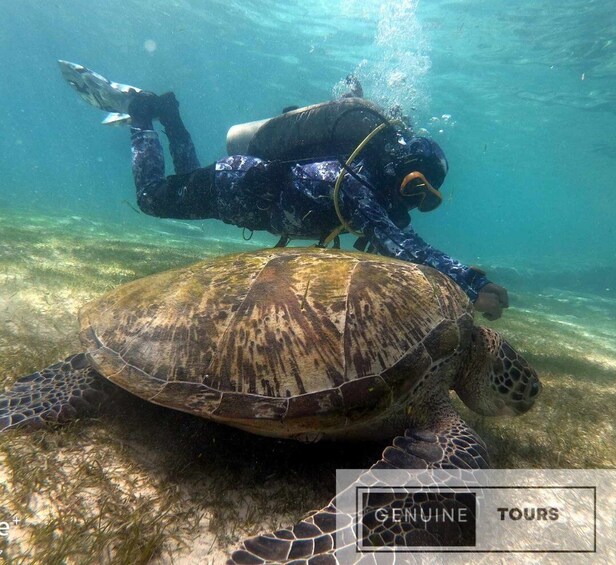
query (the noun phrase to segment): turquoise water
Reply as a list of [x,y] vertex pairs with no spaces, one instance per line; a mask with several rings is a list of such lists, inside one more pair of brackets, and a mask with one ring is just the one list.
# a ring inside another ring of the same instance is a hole
[[[116,80],[158,91],[175,90],[204,165],[223,155],[226,130],[233,124],[274,115],[287,105],[313,103],[331,98],[343,76],[354,71],[360,76],[368,96],[379,101],[400,102],[413,117],[416,127],[426,129],[444,146],[452,169],[444,188],[448,200],[437,212],[414,219],[424,238],[461,260],[479,264],[535,265],[564,270],[612,266],[616,248],[614,167],[616,163],[615,113],[616,103],[616,9],[607,1],[510,2],[469,0],[445,2],[342,0],[309,2],[164,0],[85,3],[79,0],[2,2],[0,25],[2,119],[0,123],[1,170],[0,201],[2,207],[84,215],[132,224],[151,220],[136,215],[123,201],[134,202],[127,131],[97,125],[103,114],[81,102],[59,77],[56,58],[78,61]],[[239,235],[237,230],[211,222],[207,230]]]
[[[414,217],[415,228],[427,241],[464,262],[484,268],[492,280],[509,288],[512,308],[493,326],[502,331],[540,372],[545,388],[534,409],[518,421],[494,421],[463,414],[485,439],[496,467],[616,467],[616,181],[616,8],[606,0],[421,0],[130,0],[99,2],[76,0],[4,0],[0,12],[0,390],[18,375],[41,368],[78,350],[76,313],[80,305],[125,281],[221,253],[276,243],[275,236],[257,233],[249,244],[243,242],[241,229],[214,221],[178,222],[136,214],[127,129],[100,126],[104,114],[83,103],[60,77],[56,59],[79,62],[115,80],[158,92],[174,90],[204,166],[224,155],[226,130],[234,124],[276,115],[284,106],[313,104],[340,95],[342,79],[352,71],[360,78],[367,96],[385,105],[400,104],[416,125],[443,145],[451,170],[443,188],[445,203],[435,212]],[[177,557],[168,541],[191,516],[194,532],[177,534],[187,544],[177,562],[218,562],[265,518],[286,525],[327,499],[335,467],[368,465],[374,460],[347,446],[330,453],[226,436],[224,431],[141,404],[117,415],[55,432],[0,437],[0,521],[19,515],[38,538],[1,540],[0,548],[17,562],[84,562],[83,555],[107,555],[112,538],[118,563],[146,562],[148,548]],[[244,500],[254,492],[262,513],[247,518]],[[89,487],[111,505],[99,508],[87,496]],[[138,525],[130,538],[119,515]],[[194,557],[184,555],[199,534]],[[212,515],[223,525],[212,535]]]

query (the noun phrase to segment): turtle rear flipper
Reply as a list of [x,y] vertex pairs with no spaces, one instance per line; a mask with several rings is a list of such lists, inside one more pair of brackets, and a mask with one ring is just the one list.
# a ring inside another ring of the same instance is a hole
[[50,366],[42,370],[20,378],[15,382],[12,388],[0,394],[0,432],[11,428],[22,427],[38,427],[47,422],[65,422],[87,413],[95,412],[108,396],[105,390],[109,385],[91,366],[85,354],[81,353],[69,357],[63,361]]

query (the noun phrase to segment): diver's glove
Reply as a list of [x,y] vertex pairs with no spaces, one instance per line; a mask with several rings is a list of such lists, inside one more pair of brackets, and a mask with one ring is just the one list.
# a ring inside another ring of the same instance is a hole
[[495,320],[501,317],[503,308],[509,308],[509,303],[507,290],[502,286],[489,282],[480,289],[474,304],[476,310],[482,312],[484,317],[489,320]]

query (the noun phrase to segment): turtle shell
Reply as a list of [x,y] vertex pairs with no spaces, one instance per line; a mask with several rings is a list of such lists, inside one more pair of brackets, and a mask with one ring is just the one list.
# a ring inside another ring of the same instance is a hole
[[464,346],[472,323],[471,306],[466,296],[449,278],[430,268],[368,254],[323,249],[285,248],[227,256],[140,279],[122,286],[83,307],[80,314],[81,336],[95,369],[116,384],[149,401],[267,435],[296,436],[311,432],[327,434],[384,417],[394,406],[401,405],[429,369]]

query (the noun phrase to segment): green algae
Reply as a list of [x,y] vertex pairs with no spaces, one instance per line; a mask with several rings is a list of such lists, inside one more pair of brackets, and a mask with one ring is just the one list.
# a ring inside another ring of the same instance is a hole
[[[19,517],[22,523],[0,549],[13,563],[168,563],[174,560],[220,562],[226,550],[246,535],[292,523],[306,512],[325,503],[333,493],[336,468],[366,467],[378,456],[382,446],[322,445],[308,446],[255,437],[160,408],[122,394],[115,404],[97,418],[31,433],[10,433],[0,438],[0,520]],[[76,314],[81,304],[124,282],[211,256],[248,248],[247,244],[175,236],[150,230],[100,224],[80,218],[57,219],[13,214],[0,216],[0,386],[80,350]],[[615,306],[556,292],[542,296],[520,293],[503,319],[490,324],[508,337],[539,371],[545,388],[534,409],[520,418],[499,420],[477,417],[456,401],[462,413],[486,441],[496,468],[591,468],[616,466],[616,343],[609,323],[602,323]]]

